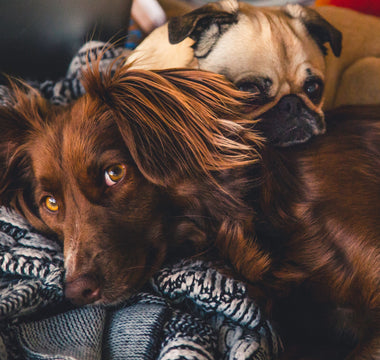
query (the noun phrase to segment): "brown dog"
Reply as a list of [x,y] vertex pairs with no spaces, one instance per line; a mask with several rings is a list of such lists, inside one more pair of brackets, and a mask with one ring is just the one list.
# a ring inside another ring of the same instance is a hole
[[110,303],[120,301],[139,288],[162,263],[170,249],[176,252],[178,246],[193,244],[197,250],[214,246],[251,285],[253,296],[265,306],[278,323],[286,344],[307,342],[307,351],[323,350],[315,359],[344,359],[347,352],[337,353],[343,339],[350,338],[350,359],[378,359],[380,328],[380,128],[379,109],[351,109],[331,115],[329,132],[306,145],[281,150],[268,146],[263,147],[250,122],[244,122],[239,114],[249,99],[229,86],[218,75],[180,70],[155,73],[122,69],[113,77],[108,74],[102,78],[96,69],[87,74],[85,84],[89,93],[67,110],[52,109],[38,96],[28,96],[15,89],[15,106],[0,108],[0,163],[5,170],[0,181],[0,204],[12,207],[25,215],[38,230],[55,232],[64,242],[66,270],[66,296],[78,304],[97,302]]
[[323,110],[327,110],[343,104],[370,104],[380,103],[380,42],[374,34],[380,34],[380,20],[354,11],[332,7],[310,8],[297,5],[289,5],[282,7],[255,7],[249,4],[232,0],[211,3],[182,16],[173,19],[167,24],[153,31],[127,60],[136,68],[157,69],[176,67],[198,68],[223,74],[241,89],[261,94],[263,105],[251,114],[251,118],[276,119],[275,123],[266,125],[278,130],[271,140],[278,145],[285,146],[307,141],[310,137],[324,132]]
[[[210,170],[234,168],[253,161],[250,146],[245,145],[239,134],[243,127],[227,118],[236,118],[234,111],[241,105],[237,99],[241,94],[232,88],[218,75],[189,71],[165,71],[159,74],[144,71],[130,72],[123,69],[113,77],[105,74],[103,83],[99,72],[89,73],[85,83],[89,93],[68,109],[51,106],[31,89],[29,94],[15,88],[14,105],[0,108],[0,163],[3,170],[0,179],[0,203],[15,208],[39,230],[56,234],[63,241],[66,272],[66,296],[78,304],[97,302],[110,303],[121,300],[140,287],[163,262],[168,248],[172,249],[178,243],[189,240],[204,247],[205,235],[195,226],[202,219],[186,220],[185,212],[191,212],[186,194],[195,186],[211,188],[211,193],[223,195],[221,189],[215,189],[215,180],[207,179]],[[226,213],[232,200],[224,193]],[[198,185],[193,183],[194,177],[199,177]],[[247,132],[247,138],[255,136]]]

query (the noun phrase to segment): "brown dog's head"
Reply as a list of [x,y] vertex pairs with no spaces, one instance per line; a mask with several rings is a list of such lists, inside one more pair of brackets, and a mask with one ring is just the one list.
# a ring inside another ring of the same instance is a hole
[[[232,0],[211,3],[182,16],[170,20],[168,27],[170,44],[179,44],[187,38],[193,39],[194,56],[197,60],[199,68],[225,75],[233,83],[242,90],[260,94],[262,106],[254,111],[251,116],[264,118],[262,125],[266,135],[271,142],[279,146],[286,146],[307,141],[312,136],[325,132],[324,116],[322,111],[325,70],[324,56],[327,50],[324,44],[329,43],[335,56],[339,56],[341,51],[341,33],[325,20],[313,9],[296,5],[262,8]],[[149,42],[149,37],[144,41]]]
[[169,229],[173,227],[173,219],[181,219],[181,205],[171,201],[171,193],[182,191],[182,203],[191,189],[186,187],[186,179],[196,178],[201,182],[210,177],[210,172],[236,167],[254,161],[251,149],[239,135],[242,128],[237,122],[223,119],[238,119],[235,111],[241,107],[245,95],[234,89],[219,75],[191,70],[168,70],[159,73],[122,69],[114,75],[106,74],[101,76],[96,68],[85,75],[84,83],[88,93],[69,108],[60,108],[50,105],[35,92],[14,87],[13,104],[0,107],[0,161],[3,171],[0,178],[0,204],[17,209],[39,230],[56,234],[63,241],[66,272],[66,296],[78,304],[97,302],[110,303],[122,300],[145,283],[147,279],[163,262],[168,248],[175,237]]

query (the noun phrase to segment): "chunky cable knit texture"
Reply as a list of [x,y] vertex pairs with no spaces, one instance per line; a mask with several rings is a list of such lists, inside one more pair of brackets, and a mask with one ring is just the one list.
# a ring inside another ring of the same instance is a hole
[[[0,359],[8,360],[27,359],[86,359],[175,360],[248,359],[267,360],[276,358],[281,350],[281,343],[270,323],[263,318],[259,308],[248,296],[244,284],[223,275],[216,270],[211,263],[187,260],[164,268],[156,274],[142,293],[137,294],[126,302],[115,307],[91,306],[75,308],[65,302],[63,295],[63,258],[61,245],[53,239],[47,238],[36,232],[19,216],[0,207]],[[89,60],[94,60],[103,49],[103,43],[92,42],[85,45],[73,60],[66,79],[53,83],[34,84],[48,99],[57,104],[64,105],[82,95],[84,90],[80,83],[80,73],[88,58],[89,53],[94,54]],[[123,52],[123,48],[106,50],[100,64],[105,68]],[[0,87],[0,106],[9,105],[8,88]]]

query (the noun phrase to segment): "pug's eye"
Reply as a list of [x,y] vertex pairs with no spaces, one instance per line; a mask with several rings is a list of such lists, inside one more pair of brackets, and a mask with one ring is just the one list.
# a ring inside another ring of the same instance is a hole
[[312,79],[314,80],[309,80],[305,82],[304,86],[304,90],[309,99],[315,103],[317,103],[321,101],[323,90],[323,85],[322,81],[318,79],[318,80]]
[[261,88],[258,84],[251,82],[244,82],[237,85],[238,89],[242,91],[247,92],[254,94],[258,94],[257,95],[262,93],[262,89]]
[[126,166],[123,164],[115,164],[117,165],[113,165],[106,169],[104,176],[105,178],[106,185],[111,186],[115,185],[116,184],[122,180],[125,176],[126,172]]
[[44,204],[47,210],[48,210],[53,213],[54,213],[58,212],[59,208],[58,201],[52,196],[46,196],[44,199]]

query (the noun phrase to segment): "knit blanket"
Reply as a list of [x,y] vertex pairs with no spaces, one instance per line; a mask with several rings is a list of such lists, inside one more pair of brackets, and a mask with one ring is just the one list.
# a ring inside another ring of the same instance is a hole
[[[254,300],[249,297],[244,284],[220,273],[212,263],[198,260],[184,260],[175,264],[167,265],[156,274],[142,291],[126,301],[116,306],[91,305],[77,308],[65,301],[63,294],[63,284],[64,270],[61,244],[38,233],[21,217],[9,210],[0,207],[0,360],[37,359],[75,359],[79,360],[114,359],[147,360],[153,359],[168,360],[254,359],[261,360],[276,359],[282,348],[281,342],[271,325],[262,315]],[[48,100],[56,104],[65,105],[81,96],[84,90],[80,82],[81,71],[91,53],[90,61],[94,61],[105,44],[91,41],[83,47],[73,59],[65,79],[57,82],[48,81],[41,84],[34,84]],[[102,57],[101,64],[103,69],[124,52],[123,47],[106,50]],[[9,104],[8,88],[0,85],[0,105]]]

